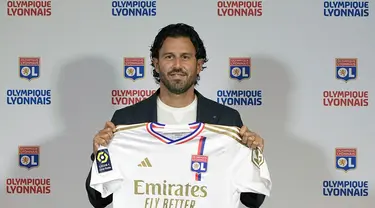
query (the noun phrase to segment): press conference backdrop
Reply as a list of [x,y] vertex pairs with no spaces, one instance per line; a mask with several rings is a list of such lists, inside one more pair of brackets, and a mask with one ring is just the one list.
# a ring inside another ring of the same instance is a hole
[[236,109],[241,113],[244,124],[265,138],[265,154],[274,184],[271,197],[267,199],[262,207],[267,208],[275,207],[282,208],[350,207],[367,208],[373,207],[375,203],[374,144],[374,110],[372,98],[375,88],[374,56],[375,40],[374,3],[368,0],[348,1],[331,0],[281,1],[272,0],[252,1],[145,0],[141,1],[57,0],[51,1],[23,0],[8,0],[1,3],[1,77],[1,140],[0,199],[2,206],[15,208],[28,207],[39,208],[46,207],[91,207],[87,198],[84,183],[91,165],[92,138],[112,116],[115,110],[135,103],[151,95],[158,86],[153,79],[149,56],[149,47],[160,28],[172,23],[182,22],[193,25],[201,36],[207,48],[209,61],[196,88],[204,95],[220,103]]

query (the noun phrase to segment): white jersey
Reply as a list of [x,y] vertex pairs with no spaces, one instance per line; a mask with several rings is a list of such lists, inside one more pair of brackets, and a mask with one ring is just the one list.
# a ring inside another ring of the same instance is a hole
[[92,167],[91,180],[91,187],[101,193],[103,198],[113,193],[113,208],[121,208],[239,208],[241,192],[250,192],[263,194],[269,196],[271,188],[271,181],[269,171],[265,160],[259,148],[252,150],[240,143],[239,131],[238,127],[232,127],[198,123],[186,125],[166,125],[155,123],[144,123],[140,124],[118,126],[114,136],[107,148],[100,147]]

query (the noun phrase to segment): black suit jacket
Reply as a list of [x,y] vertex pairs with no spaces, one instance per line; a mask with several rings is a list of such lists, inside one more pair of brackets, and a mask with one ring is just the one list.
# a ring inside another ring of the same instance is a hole
[[[220,104],[204,97],[195,89],[195,93],[197,96],[197,122],[222,125],[242,127],[243,124],[240,115],[237,110],[231,108]],[[116,125],[125,124],[133,124],[147,122],[157,122],[157,97],[160,91],[160,88],[150,97],[138,103],[115,111],[111,121]],[[102,199],[100,193],[90,187],[91,169],[86,180],[86,189],[90,203],[96,208],[104,208],[112,202],[112,195]],[[259,208],[265,199],[264,195],[252,193],[241,193],[241,202],[246,206],[250,208]],[[91,155],[91,160],[94,160],[94,154]]]

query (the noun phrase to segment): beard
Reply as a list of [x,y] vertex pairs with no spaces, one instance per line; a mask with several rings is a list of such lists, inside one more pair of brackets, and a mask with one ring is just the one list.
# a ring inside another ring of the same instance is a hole
[[[193,86],[197,78],[197,74],[195,73],[194,73],[189,76],[189,74],[182,69],[178,69],[174,69],[167,73],[159,72],[160,81],[168,90],[170,92],[174,94],[180,94],[184,93]],[[169,75],[170,77],[173,73],[182,74],[183,78],[186,77],[186,79],[180,79],[176,80],[176,79],[169,80]]]

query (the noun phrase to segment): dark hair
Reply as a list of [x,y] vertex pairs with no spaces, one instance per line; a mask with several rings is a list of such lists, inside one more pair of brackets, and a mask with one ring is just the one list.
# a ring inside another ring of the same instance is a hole
[[[204,64],[208,61],[205,47],[197,32],[196,32],[192,26],[182,23],[177,24],[171,24],[161,29],[155,38],[150,50],[151,65],[153,68],[153,76],[155,79],[156,83],[160,83],[159,73],[155,71],[155,66],[152,60],[154,58],[159,58],[159,52],[166,38],[171,37],[175,38],[182,37],[189,37],[194,46],[196,52],[195,57],[197,60],[202,59]],[[197,79],[195,82],[196,85],[200,78],[198,73]],[[202,70],[206,68],[202,66]]]

